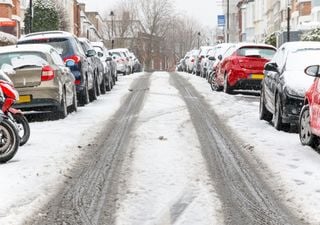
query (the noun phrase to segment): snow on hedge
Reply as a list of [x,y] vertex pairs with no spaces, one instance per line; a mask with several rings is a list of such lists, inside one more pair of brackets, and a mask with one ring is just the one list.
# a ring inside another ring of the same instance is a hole
[[3,32],[0,31],[0,45],[5,44],[15,44],[17,42],[17,38],[14,36],[10,34]]

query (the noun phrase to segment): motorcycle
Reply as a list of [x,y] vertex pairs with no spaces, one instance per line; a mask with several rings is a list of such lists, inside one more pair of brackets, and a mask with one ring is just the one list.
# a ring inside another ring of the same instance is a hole
[[9,77],[4,72],[0,70],[0,87],[2,94],[2,105],[1,109],[4,114],[14,123],[19,135],[20,139],[19,145],[21,146],[25,144],[29,139],[30,135],[30,127],[27,119],[22,112],[23,111],[13,108],[12,106],[14,103],[19,97],[19,95],[15,88],[14,89],[13,83]]

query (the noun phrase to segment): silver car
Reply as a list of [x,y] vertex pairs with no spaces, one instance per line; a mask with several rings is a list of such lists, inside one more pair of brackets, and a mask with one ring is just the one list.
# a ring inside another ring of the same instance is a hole
[[65,63],[55,48],[49,45],[39,44],[27,44],[23,45],[0,47],[0,68],[8,74],[20,96],[19,100],[15,105],[15,107],[28,111],[52,111],[57,118],[65,118],[70,111],[77,111],[77,97],[74,77],[67,65],[71,67],[75,65],[74,60],[67,60]]

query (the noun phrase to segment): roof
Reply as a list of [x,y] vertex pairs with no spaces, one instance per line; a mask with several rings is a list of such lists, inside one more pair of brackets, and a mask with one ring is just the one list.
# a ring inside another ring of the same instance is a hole
[[35,38],[44,37],[48,38],[53,37],[61,37],[66,36],[71,37],[74,35],[68,32],[62,31],[45,31],[43,32],[37,32],[28,34],[21,37],[18,41],[23,40],[31,40]]
[[36,52],[50,53],[50,50],[54,48],[53,47],[47,44],[24,44],[22,45],[12,45],[1,47],[0,48],[0,53],[11,52],[29,51]]
[[320,42],[316,41],[297,41],[293,42],[287,42],[281,45],[279,48],[281,48],[286,47],[284,48],[289,49],[291,50],[292,48],[293,52],[295,50],[304,48],[309,47],[315,47],[320,48]]

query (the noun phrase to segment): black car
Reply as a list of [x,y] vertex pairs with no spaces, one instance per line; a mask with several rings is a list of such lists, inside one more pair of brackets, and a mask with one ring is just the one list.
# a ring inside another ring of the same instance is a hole
[[87,52],[84,52],[79,41],[77,37],[70,33],[62,31],[47,31],[45,32],[41,32],[31,33],[24,36],[19,39],[17,44],[38,44],[40,43],[49,44],[54,47],[65,61],[71,59],[75,61],[75,65],[70,68],[75,78],[76,90],[77,90],[78,104],[83,105],[88,104],[90,100],[89,91],[93,93],[94,86],[92,84],[93,77],[94,75],[89,65],[88,58],[94,55],[96,52],[91,50]]
[[262,81],[261,86],[259,114],[259,118],[273,123],[274,127],[278,130],[288,131],[291,127],[293,125],[297,126],[300,112],[304,102],[305,93],[311,85],[313,81],[313,77],[305,76],[304,69],[311,64],[319,64],[320,60],[316,56],[320,54],[320,42],[304,42],[288,42],[279,47],[276,53],[273,57],[270,62],[266,63],[264,67],[264,78]]

